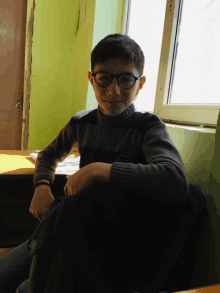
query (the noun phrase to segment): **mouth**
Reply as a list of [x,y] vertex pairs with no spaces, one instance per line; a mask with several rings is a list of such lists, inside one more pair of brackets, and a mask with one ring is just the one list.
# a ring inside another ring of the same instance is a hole
[[122,103],[122,101],[106,101],[106,102],[111,104],[114,103]]

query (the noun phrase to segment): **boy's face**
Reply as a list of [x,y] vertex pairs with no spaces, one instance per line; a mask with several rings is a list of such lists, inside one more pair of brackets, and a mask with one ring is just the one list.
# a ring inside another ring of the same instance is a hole
[[[97,101],[101,109],[104,114],[114,116],[118,115],[124,111],[136,98],[139,91],[143,86],[146,80],[145,76],[140,79],[136,81],[135,85],[131,89],[127,89],[121,88],[118,84],[115,76],[112,81],[107,87],[101,87],[97,85],[93,76],[91,72],[88,72],[88,77],[94,89]],[[115,75],[127,72],[132,73],[135,77],[139,77],[138,71],[134,68],[133,64],[127,65],[122,64],[120,60],[116,59],[109,59],[105,63],[96,65],[94,69],[94,74],[102,70]]]

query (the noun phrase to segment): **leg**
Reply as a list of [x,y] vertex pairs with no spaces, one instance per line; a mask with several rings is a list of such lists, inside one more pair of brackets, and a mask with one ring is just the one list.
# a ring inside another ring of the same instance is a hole
[[13,292],[14,293],[16,289],[21,283],[29,278],[29,273],[32,260],[33,256],[30,255],[30,251],[27,248],[27,243],[29,239],[16,247],[2,258],[0,260],[0,293],[5,293],[5,292],[9,293]]
[[29,279],[26,280],[20,284],[18,288],[16,289],[15,293],[27,293],[29,284]]

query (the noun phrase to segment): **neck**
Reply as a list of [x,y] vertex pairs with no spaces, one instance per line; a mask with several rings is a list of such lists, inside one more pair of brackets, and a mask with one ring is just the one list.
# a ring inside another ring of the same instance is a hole
[[106,115],[103,111],[100,106],[98,106],[97,113],[97,117],[99,124],[108,127],[119,125],[121,124],[131,116],[135,111],[135,107],[133,103],[131,103],[123,112],[118,115]]

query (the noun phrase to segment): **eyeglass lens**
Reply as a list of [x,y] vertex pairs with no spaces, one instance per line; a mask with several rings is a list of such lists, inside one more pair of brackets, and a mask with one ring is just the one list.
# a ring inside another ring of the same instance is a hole
[[[119,83],[120,87],[125,88],[129,88],[133,86],[135,82],[135,78],[133,76],[126,74],[124,74],[119,77]],[[97,84],[104,87],[109,85],[111,80],[111,75],[110,75],[107,73],[97,73],[95,77],[95,79]]]

